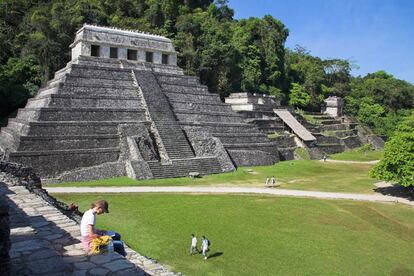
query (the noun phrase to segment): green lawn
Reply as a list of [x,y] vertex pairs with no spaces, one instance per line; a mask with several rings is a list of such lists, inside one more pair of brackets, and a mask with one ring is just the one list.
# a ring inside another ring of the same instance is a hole
[[354,150],[346,151],[341,153],[335,154],[329,156],[329,159],[337,160],[358,161],[369,161],[378,160],[382,158],[383,156],[383,152],[382,150],[372,151],[363,151],[356,149]]
[[[256,196],[218,195],[169,195],[165,194],[121,195],[108,194],[99,196],[110,202],[110,213],[98,217],[98,227],[115,230],[121,233],[126,243],[139,252],[188,275],[414,275],[414,209],[403,205],[370,203],[362,202]],[[191,232],[198,237],[206,234],[212,243],[210,254],[215,256],[205,262],[200,255],[188,256]],[[98,197],[94,195],[70,194],[53,195],[67,203],[76,202],[83,211]]]
[[147,180],[135,180],[124,177],[85,182],[73,182],[58,184],[52,184],[48,186],[58,186],[73,187],[86,186],[92,187],[101,186],[208,186],[249,186],[264,187],[266,177],[275,176],[281,188],[337,192],[347,192],[372,193],[373,183],[379,181],[368,177],[368,171],[372,168],[373,164],[339,164],[309,160],[296,160],[281,162],[271,166],[245,167],[241,167],[235,172],[211,175],[196,179],[186,178],[178,178]]

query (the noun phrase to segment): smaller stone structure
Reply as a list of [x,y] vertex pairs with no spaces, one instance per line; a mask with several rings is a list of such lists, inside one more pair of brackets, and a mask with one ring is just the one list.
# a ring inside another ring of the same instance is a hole
[[289,133],[282,120],[275,114],[274,109],[280,108],[280,100],[273,96],[264,94],[260,94],[245,92],[241,92],[239,93],[234,93],[225,99],[225,104],[230,104],[232,109],[242,115],[243,115],[245,122],[256,125],[258,129],[268,135],[270,140],[274,142],[277,146],[278,153],[281,160],[290,160],[294,158],[294,151],[297,147],[294,139],[294,135]]
[[258,111],[271,110],[280,106],[280,100],[273,96],[264,94],[260,94],[245,92],[241,92],[237,93],[233,93],[225,99],[225,103],[231,104],[234,111]]
[[325,105],[322,108],[322,113],[325,114],[329,115],[333,117],[341,117],[343,114],[343,110],[344,102],[342,98],[335,96],[329,96],[328,98],[324,100]]

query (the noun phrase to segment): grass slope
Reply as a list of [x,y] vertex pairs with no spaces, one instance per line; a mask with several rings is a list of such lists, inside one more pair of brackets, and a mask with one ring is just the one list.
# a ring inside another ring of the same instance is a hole
[[265,182],[266,177],[275,176],[281,188],[294,189],[339,192],[371,193],[376,181],[368,176],[368,171],[372,168],[373,164],[342,164],[323,162],[312,160],[296,160],[281,162],[271,166],[243,167],[234,172],[206,176],[198,179],[184,178],[178,178],[147,180],[135,180],[124,177],[84,182],[70,182],[59,184],[48,185],[51,186],[63,186],[68,187],[72,186],[76,187],[85,186],[93,187],[100,186],[203,186],[250,186],[263,187]]
[[[171,266],[176,271],[181,271],[188,275],[414,275],[414,256],[411,251],[414,246],[414,209],[402,205],[380,204],[361,202],[254,196],[206,195],[162,195],[156,194],[134,195],[110,195],[101,195],[109,201],[111,213],[98,217],[98,227],[119,231],[130,246],[141,253]],[[202,260],[201,255],[188,256],[191,232],[198,236],[205,235],[212,241],[211,254],[216,256],[206,261]],[[56,196],[61,200],[68,202],[76,202],[84,211],[97,197],[93,195],[63,194]]]
[[378,160],[382,158],[383,156],[383,152],[382,150],[374,151],[363,151],[356,149],[354,150],[346,151],[341,153],[335,154],[330,155],[329,158],[335,160],[357,161],[369,161]]

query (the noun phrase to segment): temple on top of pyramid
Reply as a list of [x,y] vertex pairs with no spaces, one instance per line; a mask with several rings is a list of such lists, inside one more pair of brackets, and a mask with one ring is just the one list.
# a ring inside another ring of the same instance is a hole
[[76,60],[80,56],[92,56],[96,57],[120,59],[135,61],[148,62],[158,64],[164,64],[177,65],[177,53],[174,48],[170,39],[161,36],[130,31],[113,28],[104,27],[89,25],[84,25],[76,34],[75,40],[70,46],[72,50],[72,60]]
[[232,110],[230,105],[222,102],[217,94],[210,93],[207,86],[201,84],[198,77],[184,75],[182,69],[177,66],[177,54],[170,40],[164,37],[106,27],[84,25],[76,34],[75,42],[71,45],[72,59],[65,67],[55,73],[54,78],[31,99],[27,103],[26,107],[18,110],[16,118],[10,119],[7,126],[0,130],[0,150],[7,160],[24,164],[33,167],[42,178],[55,181],[84,180],[123,176],[139,179],[187,176],[193,173],[204,175],[235,170],[236,166],[269,165],[280,160],[276,142],[270,140],[256,125],[245,122],[244,117]]

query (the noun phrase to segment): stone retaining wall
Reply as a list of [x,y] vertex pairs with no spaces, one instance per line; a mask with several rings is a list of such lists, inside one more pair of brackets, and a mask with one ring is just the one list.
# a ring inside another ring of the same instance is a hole
[[57,200],[53,197],[49,195],[45,189],[42,189],[41,182],[40,178],[34,173],[32,168],[17,163],[13,163],[2,161],[0,161],[0,172],[7,174],[8,186],[23,186],[27,188],[30,192],[35,194],[40,197],[49,204],[55,207],[64,214],[73,220],[79,223],[81,219],[83,214],[76,210],[70,210],[69,206]]

